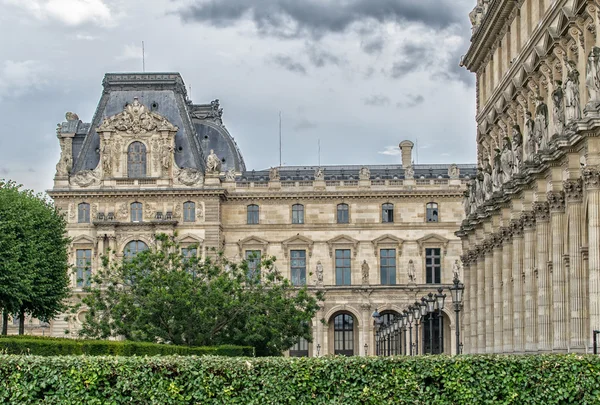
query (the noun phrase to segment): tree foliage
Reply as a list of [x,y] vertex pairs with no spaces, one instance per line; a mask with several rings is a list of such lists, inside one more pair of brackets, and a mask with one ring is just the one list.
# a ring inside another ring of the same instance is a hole
[[[322,294],[313,295],[305,288],[294,287],[274,266],[275,259],[271,257],[263,258],[260,264],[260,271],[251,272],[247,261],[232,263],[221,254],[214,254],[215,258],[186,257],[172,236],[157,235],[155,246],[128,259],[121,260],[104,258],[104,265],[96,274],[82,302],[89,308],[81,332],[83,336],[97,338],[121,336],[133,341],[164,342],[181,345],[208,346],[227,344],[251,346],[256,348],[257,355],[279,355],[297,342],[300,337],[311,339],[310,324],[318,309]],[[194,247],[189,245],[187,252],[193,251]]]
[[67,249],[70,240],[66,237],[66,222],[62,214],[42,194],[35,194],[29,190],[22,190],[21,186],[11,181],[0,180],[0,308],[6,313],[19,313],[22,321],[25,312],[44,321],[50,320],[64,309],[63,300],[69,296],[69,269]]

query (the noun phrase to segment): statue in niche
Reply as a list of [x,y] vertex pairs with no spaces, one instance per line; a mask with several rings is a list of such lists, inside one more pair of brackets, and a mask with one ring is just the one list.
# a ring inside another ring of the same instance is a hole
[[518,174],[521,166],[523,162],[523,137],[521,133],[520,126],[514,124],[512,134],[512,144],[514,161],[513,166],[513,175]]
[[496,153],[494,157],[494,166],[492,172],[492,176],[493,192],[495,193],[501,191],[502,183],[502,175],[501,164],[502,166],[501,157],[501,150],[497,148],[495,150]]
[[470,192],[468,187],[463,193],[463,207],[465,215],[465,217],[468,217],[469,216],[471,212],[470,201]]
[[564,84],[565,100],[565,121],[567,125],[573,121],[581,119],[580,93],[579,92],[579,77],[580,75],[576,67],[575,62],[568,60],[570,61],[566,61],[566,66],[567,70],[566,81]]
[[486,161],[486,164],[483,170],[483,174],[484,178],[483,183],[484,196],[485,200],[489,200],[492,196],[493,192],[493,188],[492,169],[490,164],[489,161]]
[[562,85],[562,81],[558,80],[555,83],[555,89],[552,94],[553,104],[553,119],[555,127],[555,136],[559,136],[564,133],[565,121],[564,97],[564,93]]
[[361,265],[362,277],[362,283],[365,284],[369,284],[369,266],[365,259]]
[[410,284],[411,283],[416,283],[416,274],[414,262],[411,258],[408,263],[407,271]]
[[367,167],[362,167],[360,170],[359,175],[359,179],[362,180],[369,180],[371,175],[370,173],[370,169]]
[[470,214],[471,214],[475,213],[477,208],[475,196],[476,192],[476,178],[471,181],[470,187],[469,200]]
[[455,262],[453,265],[452,272],[453,270],[453,279],[460,280],[460,264],[459,260],[455,260]]
[[318,261],[316,267],[317,284],[320,285],[324,284],[323,283],[323,266],[321,262],[322,261]]
[[548,107],[544,102],[542,97],[538,97],[536,104],[536,112],[535,121],[534,136],[536,140],[538,146],[538,150],[544,150],[548,148]]
[[412,166],[412,165],[405,168],[405,178],[406,180],[410,180],[414,179],[414,174],[415,176],[414,169]]
[[111,150],[110,145],[109,145],[105,143],[102,148],[101,158],[102,162],[102,169],[104,173],[105,177],[110,177],[112,174],[112,163]]
[[590,103],[596,103],[600,101],[600,48],[595,46],[590,52],[587,63],[586,84],[588,91]]
[[225,179],[228,182],[233,182],[235,181],[236,173],[234,168],[231,168],[226,172]]
[[217,155],[215,154],[213,149],[212,148],[209,155],[207,158],[206,162],[206,166],[207,172],[212,173],[220,173],[221,167],[221,162]]
[[485,201],[485,198],[483,186],[483,179],[484,181],[483,174],[481,168],[479,168],[475,180],[475,202],[478,207],[482,205]]
[[527,111],[526,113],[525,124],[524,149],[524,155],[523,157],[524,161],[528,161],[532,159],[535,153],[537,153],[537,144],[535,134],[535,121],[533,120],[531,112]]
[[315,172],[314,177],[316,181],[323,181],[325,177],[324,172],[324,170],[320,167],[315,170]]
[[514,158],[512,146],[510,139],[506,136],[504,139],[504,145],[502,150],[501,159],[502,181],[502,185],[510,181],[511,181],[513,172]]
[[161,159],[161,165],[163,169],[165,172],[171,167],[172,155],[174,148],[169,145],[169,141],[165,140],[166,141],[162,144],[160,153]]

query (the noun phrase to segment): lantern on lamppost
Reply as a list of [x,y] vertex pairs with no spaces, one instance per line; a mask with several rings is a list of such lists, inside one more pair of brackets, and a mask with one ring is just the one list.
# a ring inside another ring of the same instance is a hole
[[421,307],[419,302],[417,301],[416,300],[412,307],[413,313],[413,317],[415,321],[415,355],[418,355],[419,335],[420,330],[419,329],[419,322],[421,318]]
[[436,308],[438,312],[438,326],[439,330],[438,334],[439,342],[439,353],[443,353],[443,315],[442,310],[443,312],[446,294],[442,294],[443,290],[442,288],[438,288],[438,292],[435,296],[436,302]]
[[456,317],[455,331],[456,335],[456,354],[461,354],[462,350],[462,344],[460,341],[459,315],[459,313],[462,308],[464,285],[456,276],[453,281],[453,286],[449,288],[454,306]]
[[435,308],[436,299],[434,298],[434,294],[430,292],[427,296],[426,302],[427,306],[427,311],[429,315],[429,354],[433,354],[433,319]]
[[412,326],[413,318],[414,314],[410,305],[407,310],[404,310],[408,325],[409,329],[409,353],[412,357],[413,354],[412,335]]

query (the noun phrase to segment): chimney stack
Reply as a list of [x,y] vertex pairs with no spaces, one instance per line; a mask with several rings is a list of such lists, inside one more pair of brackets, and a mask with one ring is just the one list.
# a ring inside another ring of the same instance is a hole
[[399,146],[401,150],[402,164],[403,168],[408,168],[406,167],[412,166],[412,150],[414,146],[414,143],[408,140],[407,140],[400,142]]

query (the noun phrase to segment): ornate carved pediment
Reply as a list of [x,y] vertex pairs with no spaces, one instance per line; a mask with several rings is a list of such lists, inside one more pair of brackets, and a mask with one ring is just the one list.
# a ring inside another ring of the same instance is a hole
[[181,184],[188,186],[195,186],[203,184],[203,176],[201,172],[196,169],[192,168],[185,168],[178,171],[176,178]]
[[429,234],[417,240],[419,247],[419,252],[421,255],[424,249],[425,245],[443,245],[443,253],[447,255],[447,249],[449,240],[439,235],[435,234]]
[[195,244],[202,245],[204,241],[203,239],[195,235],[189,234],[184,234],[179,237],[178,242],[181,244]]
[[175,132],[179,129],[173,125],[164,117],[147,109],[136,97],[131,104],[128,104],[124,109],[124,111],[111,117],[106,118],[97,129],[98,132],[125,132],[129,134],[144,134],[149,132],[164,131],[170,131]]
[[398,256],[402,256],[402,246],[405,241],[402,239],[390,234],[386,234],[376,239],[371,242],[373,244],[375,257],[378,257],[378,251],[380,246],[391,246],[395,247],[398,251]]
[[90,244],[94,245],[96,241],[91,237],[86,235],[80,235],[72,240],[72,244],[80,244],[78,245],[86,244]]
[[307,248],[309,257],[311,257],[313,249],[314,242],[310,239],[306,237],[300,235],[296,235],[282,242],[282,245],[284,249],[284,255],[287,259],[289,251],[297,248]]
[[244,258],[243,252],[245,249],[258,250],[262,250],[263,254],[266,252],[269,242],[265,240],[255,236],[251,236],[237,242],[239,251],[240,258]]
[[353,251],[353,255],[356,257],[358,250],[358,241],[346,235],[341,235],[327,241],[329,249],[329,253],[330,257],[333,257],[333,251],[336,246],[347,246],[351,247]]
[[78,172],[70,178],[70,183],[77,185],[81,187],[88,187],[93,185],[97,185],[100,183],[100,179],[98,175],[95,171],[89,170],[85,170]]

